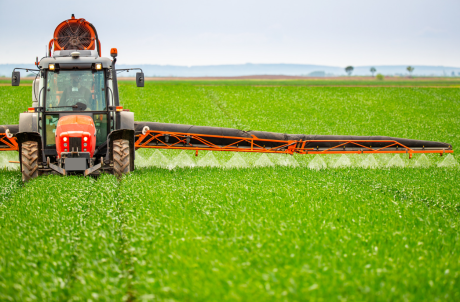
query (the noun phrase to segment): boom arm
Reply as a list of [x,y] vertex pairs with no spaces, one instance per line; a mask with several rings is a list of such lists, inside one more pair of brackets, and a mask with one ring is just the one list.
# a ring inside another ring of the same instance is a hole
[[453,153],[451,145],[445,143],[376,136],[372,137],[345,136],[294,135],[278,133],[254,131],[247,132],[235,129],[158,123],[137,122],[135,126],[136,130],[136,137],[135,148],[182,149],[195,150],[246,152],[298,154],[332,154],[355,153],[408,153],[410,158],[415,153]]
[[[147,122],[135,122],[135,148],[177,149],[192,150],[247,152],[293,154],[333,154],[356,153],[408,153],[410,158],[415,153],[437,153],[441,155],[454,152],[451,145],[446,143],[398,138],[373,136],[347,136],[287,134],[256,131],[245,131],[227,128],[209,127]],[[7,126],[0,126],[0,151],[18,151],[18,145],[14,136],[17,132],[17,124]]]

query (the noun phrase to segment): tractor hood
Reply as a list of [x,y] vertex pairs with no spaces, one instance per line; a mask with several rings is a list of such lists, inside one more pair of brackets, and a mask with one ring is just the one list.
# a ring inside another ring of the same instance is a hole
[[56,137],[55,137],[58,156],[60,156],[62,152],[89,152],[92,158],[94,152],[96,143],[95,128],[93,120],[90,116],[78,115],[70,115],[68,116],[61,117],[57,125],[56,132]]

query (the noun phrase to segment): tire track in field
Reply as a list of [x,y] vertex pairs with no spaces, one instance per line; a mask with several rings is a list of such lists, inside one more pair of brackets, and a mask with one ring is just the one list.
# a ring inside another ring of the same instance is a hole
[[64,291],[65,295],[65,300],[70,300],[71,296],[70,294],[70,290],[73,286],[74,281],[77,280],[77,267],[79,259],[79,256],[81,256],[80,246],[81,240],[81,236],[83,231],[81,226],[84,224],[93,211],[93,207],[91,203],[91,197],[95,190],[87,189],[83,194],[85,194],[89,197],[85,200],[85,204],[87,207],[84,211],[82,216],[80,216],[80,222],[76,230],[72,230],[72,235],[71,239],[76,240],[72,248],[71,260],[68,274],[67,278],[65,282],[65,287],[66,291]]
[[130,245],[126,231],[128,227],[126,223],[126,216],[129,215],[125,208],[124,197],[121,186],[126,180],[126,175],[122,179],[120,179],[118,184],[116,194],[114,194],[114,202],[116,203],[117,213],[117,227],[118,225],[117,231],[119,235],[118,242],[119,240],[119,250],[121,262],[123,270],[123,275],[126,280],[127,290],[125,297],[126,297],[126,301],[136,301],[136,292],[132,281],[135,277],[135,271],[133,259],[134,259],[134,249]]
[[216,93],[212,91],[206,91],[206,96],[232,123],[234,128],[240,129],[246,131],[250,131],[250,127],[241,123],[241,122],[236,116],[236,115],[232,113],[230,109],[227,108],[227,105],[225,101],[222,101]]
[[[125,231],[127,227],[126,220],[127,211],[125,210],[122,186],[124,179],[114,181],[116,185],[110,202],[115,205],[116,215],[116,224],[113,241],[117,243],[116,256],[122,270],[121,274],[127,289],[124,295],[127,301],[135,301],[136,299],[134,287],[132,281],[135,275],[133,261],[132,261],[134,254]],[[61,300],[73,300],[73,294],[74,283],[78,278],[78,271],[80,258],[84,255],[82,255],[81,247],[83,234],[85,230],[83,226],[88,219],[96,213],[95,208],[97,205],[92,199],[98,192],[98,187],[94,186],[85,193],[89,196],[86,200],[87,207],[80,219],[79,227],[75,232],[73,237],[78,239],[73,248],[72,258],[67,278],[64,287],[68,289],[63,296]],[[97,216],[92,217],[97,219]],[[83,271],[84,275],[87,272]]]

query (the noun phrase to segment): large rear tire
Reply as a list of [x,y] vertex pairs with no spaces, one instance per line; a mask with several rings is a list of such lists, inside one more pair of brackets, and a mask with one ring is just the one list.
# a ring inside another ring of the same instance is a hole
[[113,141],[113,165],[114,163],[113,170],[115,176],[120,177],[123,175],[130,172],[130,154],[129,141],[121,139]]
[[21,153],[22,171],[22,178],[23,182],[27,182],[31,179],[35,178],[39,176],[38,157],[39,156],[38,143],[34,141],[29,141],[22,143]]

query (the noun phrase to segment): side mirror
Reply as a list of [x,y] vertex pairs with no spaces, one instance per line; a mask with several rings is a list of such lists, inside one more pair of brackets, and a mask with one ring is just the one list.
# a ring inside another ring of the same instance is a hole
[[13,71],[12,76],[12,86],[19,86],[20,82],[20,72],[18,71]]
[[144,87],[144,74],[143,72],[139,72],[137,73],[136,74],[136,81],[137,87]]

